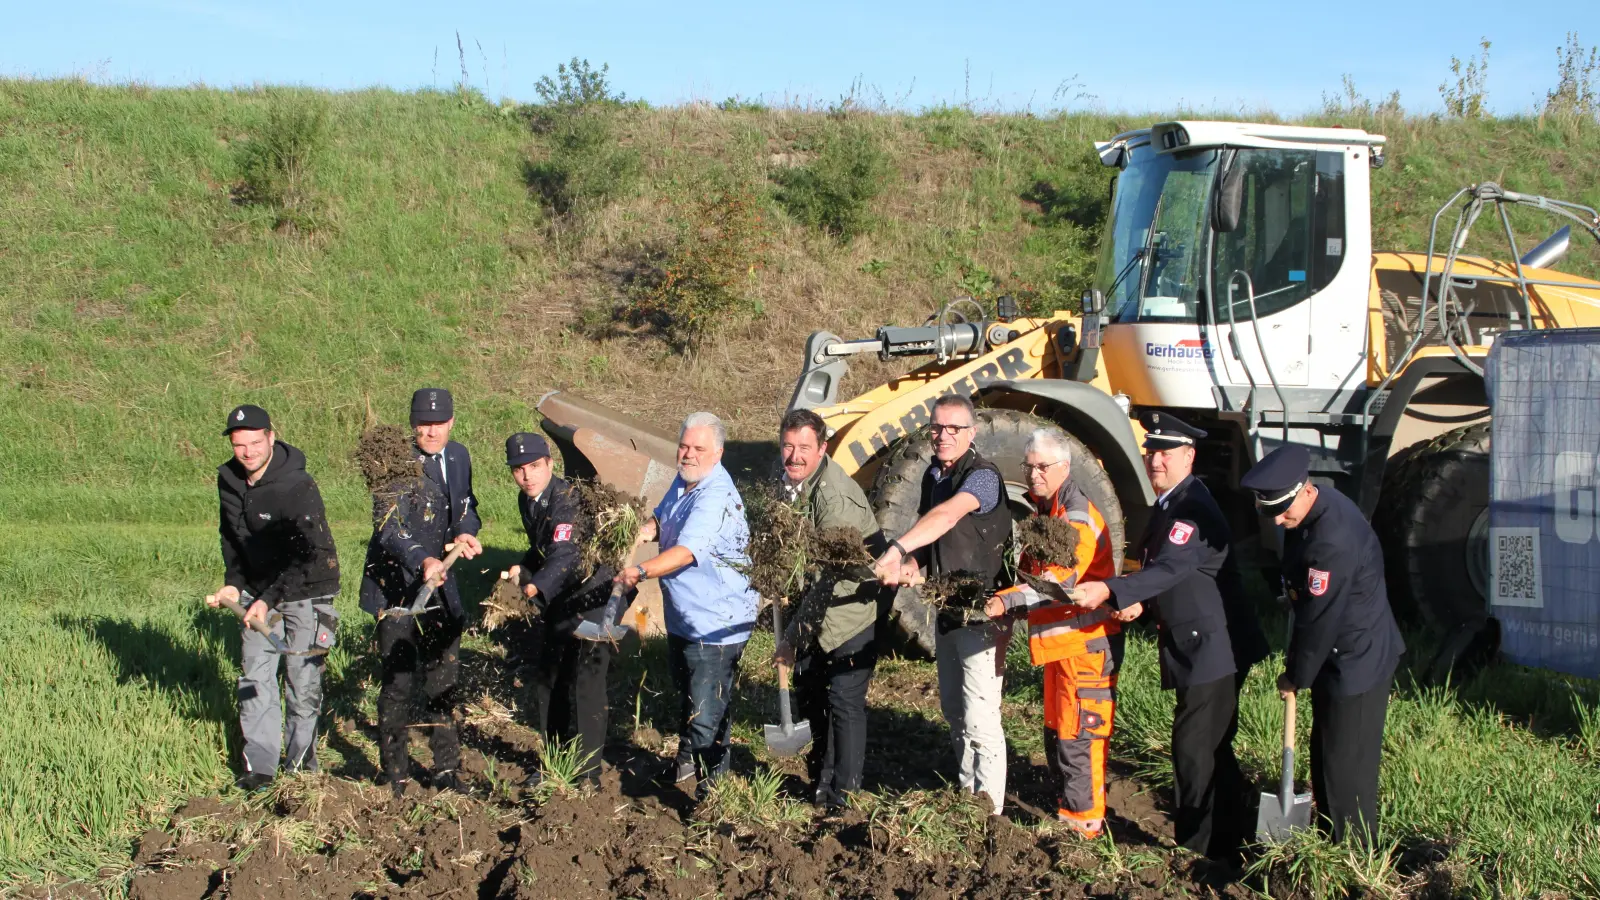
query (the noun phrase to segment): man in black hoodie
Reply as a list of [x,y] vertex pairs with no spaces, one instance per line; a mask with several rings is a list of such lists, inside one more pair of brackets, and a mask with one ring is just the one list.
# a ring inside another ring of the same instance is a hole
[[[239,713],[244,742],[244,769],[238,785],[246,790],[258,789],[275,778],[284,739],[287,734],[287,771],[316,771],[316,729],[322,697],[323,655],[307,652],[331,646],[338,619],[332,603],[339,590],[339,566],[318,485],[306,470],[302,451],[276,439],[267,411],[247,404],[230,411],[224,433],[230,440],[234,458],[218,468],[221,548],[225,566],[225,583],[208,602],[215,607],[225,598],[245,606],[247,618],[269,624],[274,633],[284,638],[293,655],[281,656],[247,622],[242,630],[242,672],[238,684]],[[278,663],[283,660],[287,685],[287,726],[278,684]]]

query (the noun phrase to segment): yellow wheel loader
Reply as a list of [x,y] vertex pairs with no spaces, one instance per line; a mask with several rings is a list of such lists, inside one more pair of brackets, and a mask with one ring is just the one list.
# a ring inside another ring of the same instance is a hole
[[[812,408],[829,424],[833,457],[870,491],[880,522],[891,535],[903,532],[915,518],[921,478],[931,454],[924,427],[939,395],[962,392],[980,404],[977,450],[1001,467],[1016,500],[1022,496],[1022,447],[1035,427],[1059,427],[1071,440],[1074,476],[1111,524],[1116,551],[1140,536],[1152,496],[1140,459],[1139,412],[1166,408],[1209,432],[1199,448],[1197,472],[1226,508],[1242,545],[1256,532],[1273,551],[1277,533],[1237,488],[1238,477],[1265,453],[1288,441],[1310,449],[1315,479],[1351,495],[1373,518],[1386,547],[1390,595],[1442,635],[1446,664],[1479,635],[1490,635],[1486,591],[1489,413],[1481,365],[1496,335],[1509,331],[1600,325],[1600,283],[1554,271],[1576,228],[1600,243],[1600,218],[1588,207],[1478,184],[1462,189],[1433,216],[1427,253],[1377,252],[1371,245],[1369,175],[1382,166],[1384,137],[1355,129],[1184,121],[1160,123],[1096,145],[1102,163],[1118,170],[1094,282],[1077,311],[1025,317],[1004,297],[992,312],[963,297],[920,326],[880,328],[873,338],[849,341],[820,331],[809,338],[790,408]],[[672,437],[559,393],[540,404],[570,466],[657,495],[670,478]],[[851,399],[838,397],[848,358],[865,352],[885,359],[927,355],[929,363]],[[1523,252],[1506,211],[1511,206],[1538,209],[1569,221],[1552,238]],[[894,602],[898,627],[910,641],[933,653],[933,618],[911,589]],[[1510,246],[1509,263],[1461,254],[1473,227],[1492,230]]]

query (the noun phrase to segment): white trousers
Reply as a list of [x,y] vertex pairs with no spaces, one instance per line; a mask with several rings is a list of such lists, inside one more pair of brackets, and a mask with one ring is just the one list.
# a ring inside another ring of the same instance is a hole
[[954,630],[936,637],[936,659],[942,712],[950,728],[952,745],[958,761],[959,785],[965,791],[987,795],[996,814],[1003,810],[1007,764],[1001,709],[1005,651],[1010,641],[1012,626],[1008,620],[1000,624],[982,624]]

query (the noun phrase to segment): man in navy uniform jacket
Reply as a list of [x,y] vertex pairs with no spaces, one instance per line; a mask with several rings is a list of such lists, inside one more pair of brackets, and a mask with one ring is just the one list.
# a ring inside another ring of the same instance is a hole
[[1268,454],[1241,479],[1241,486],[1254,492],[1258,508],[1286,530],[1282,573],[1284,590],[1294,611],[1294,627],[1278,689],[1285,697],[1308,685],[1312,693],[1313,721],[1310,756],[1313,798],[1321,820],[1336,842],[1350,835],[1369,846],[1377,834],[1377,795],[1383,731],[1391,683],[1404,645],[1387,599],[1381,546],[1374,531],[1355,503],[1334,489],[1322,490],[1308,482],[1309,453],[1303,446],[1287,445]]

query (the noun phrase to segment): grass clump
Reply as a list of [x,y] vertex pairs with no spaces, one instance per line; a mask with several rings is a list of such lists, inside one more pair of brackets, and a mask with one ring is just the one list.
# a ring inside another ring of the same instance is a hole
[[842,243],[873,230],[874,221],[870,213],[870,204],[885,188],[893,171],[892,161],[873,134],[859,125],[850,125],[826,137],[815,160],[807,165],[779,171],[774,177],[780,187],[775,198],[793,218],[810,227],[818,229]]
[[647,516],[644,501],[596,480],[573,480],[572,487],[580,508],[576,531],[581,553],[580,562],[583,570],[591,575],[603,568],[618,569],[626,566]]
[[988,802],[970,794],[948,788],[935,791],[916,790],[892,797],[863,792],[852,795],[852,802],[867,817],[873,843],[887,850],[905,853],[922,862],[938,861],[952,865],[973,865],[976,859],[974,849],[983,847],[987,836]]
[[534,87],[542,102],[528,109],[528,118],[534,130],[546,136],[549,154],[542,160],[525,163],[524,180],[555,214],[576,218],[602,208],[632,193],[643,167],[638,151],[618,144],[615,116],[626,95],[612,91],[608,79],[609,65],[594,69],[587,60],[574,57],[570,63],[559,64],[555,78],[543,75]]
[[241,179],[233,188],[233,198],[242,205],[268,207],[276,213],[274,228],[308,230],[315,226],[315,200],[312,189],[312,177],[315,164],[325,149],[329,130],[328,103],[324,95],[308,91],[274,89],[269,91],[265,122],[251,137],[239,144],[235,152]]
[[732,324],[758,317],[765,308],[752,292],[755,272],[765,264],[769,239],[755,192],[746,186],[734,186],[715,191],[696,202],[688,216],[677,221],[677,235],[653,277],[642,279],[623,311],[623,317],[635,323],[653,326],[680,349],[687,349]]
[[555,796],[581,796],[593,788],[588,776],[595,752],[584,752],[580,740],[575,738],[568,741],[553,739],[547,740],[539,750],[539,764],[540,782],[533,792],[538,802],[544,802]]
[[704,822],[715,825],[727,825],[741,831],[752,832],[759,829],[771,829],[808,820],[810,816],[804,805],[785,796],[783,790],[784,775],[777,770],[762,768],[747,777],[732,772],[716,780],[696,812],[696,817]]

